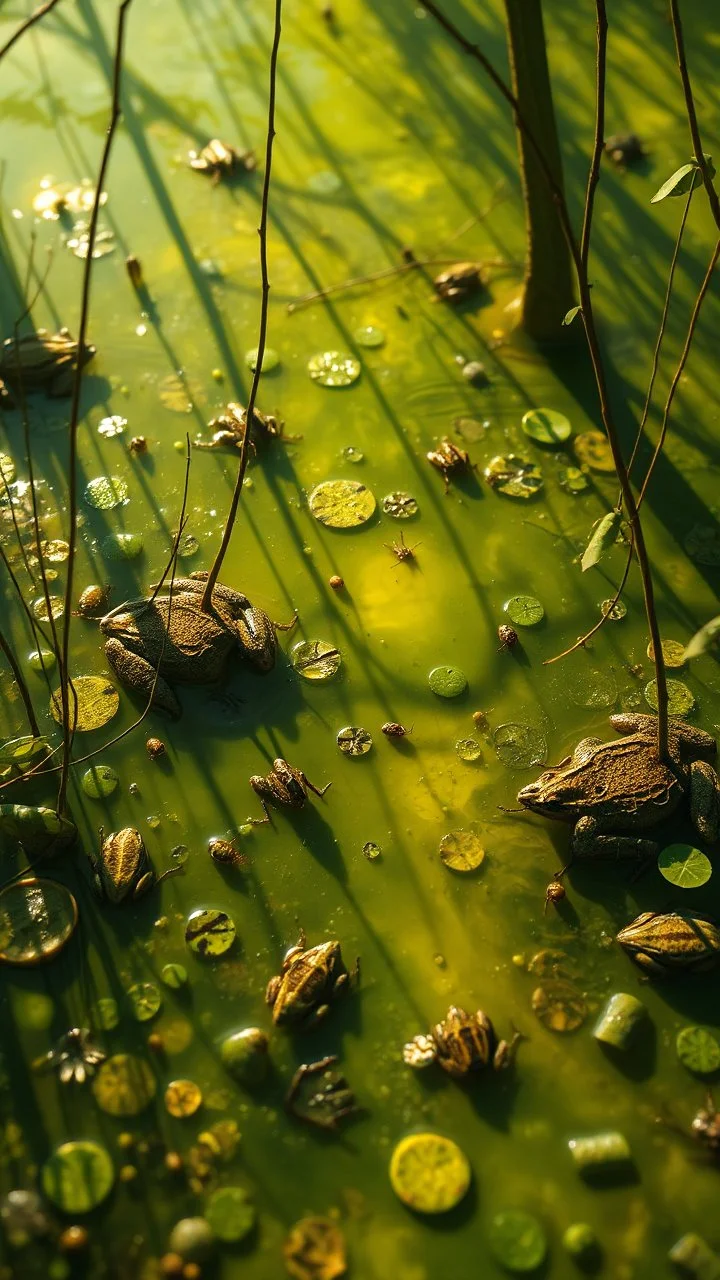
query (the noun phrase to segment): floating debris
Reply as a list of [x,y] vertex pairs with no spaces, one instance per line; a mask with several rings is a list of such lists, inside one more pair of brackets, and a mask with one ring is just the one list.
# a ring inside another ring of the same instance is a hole
[[630,1147],[624,1135],[617,1131],[608,1131],[587,1137],[572,1139],[567,1143],[575,1166],[584,1177],[589,1178],[616,1173],[629,1169],[632,1162]]
[[337,1280],[345,1274],[347,1269],[346,1252],[344,1236],[337,1225],[326,1217],[307,1217],[297,1222],[291,1229],[283,1245],[283,1255],[287,1271],[294,1280]]
[[436,276],[433,282],[437,294],[441,299],[456,304],[466,300],[476,293],[485,288],[485,280],[482,264],[475,262],[458,262],[447,268]]
[[398,722],[386,722],[381,727],[381,732],[386,736],[392,738],[401,738],[408,735],[411,731]]
[[47,600],[44,596],[37,599],[32,603],[32,612],[37,620],[43,622],[49,622],[51,616],[56,620],[63,617],[65,609],[64,599],[62,597],[48,593]]
[[111,592],[110,588],[94,584],[84,589],[77,602],[77,611],[81,616],[91,618],[103,615],[107,610]]
[[540,1221],[529,1213],[519,1210],[508,1210],[496,1214],[491,1220],[488,1231],[488,1244],[493,1257],[507,1270],[517,1273],[524,1273],[534,1271],[541,1266],[547,1254],[548,1244],[546,1233]]
[[54,959],[67,944],[75,931],[78,920],[77,901],[67,888],[58,882],[28,877],[9,885],[0,892],[0,962],[20,966],[33,966]]
[[544,485],[542,471],[539,465],[528,459],[512,454],[495,456],[484,470],[485,477],[489,485],[503,495],[515,498],[528,499],[539,493]]
[[419,1034],[403,1046],[402,1056],[405,1064],[416,1070],[423,1070],[437,1061],[437,1045],[433,1035]]
[[148,1064],[138,1056],[126,1053],[120,1053],[107,1058],[100,1067],[92,1083],[92,1090],[96,1101],[101,1110],[114,1117],[129,1117],[138,1115],[149,1106],[155,1097],[156,1085],[154,1074]]
[[528,627],[536,626],[543,620],[545,613],[543,605],[537,598],[527,595],[516,595],[507,600],[503,607],[511,622],[517,625]]
[[[362,1113],[343,1073],[333,1070],[338,1061],[337,1055],[329,1055],[317,1061],[303,1064],[294,1073],[285,1098],[285,1110],[291,1115],[313,1126],[334,1132],[343,1119]],[[314,1091],[308,1095],[307,1082]],[[315,1079],[319,1074],[320,1078],[318,1089]]]
[[304,679],[312,681],[327,681],[337,674],[342,662],[341,654],[333,644],[320,639],[297,642],[292,648],[290,654],[293,667]]
[[227,913],[218,909],[200,909],[189,915],[185,930],[185,941],[192,951],[204,958],[216,958],[228,952],[235,942],[236,930],[233,920]]
[[370,861],[377,861],[382,855],[382,851],[379,845],[372,841],[368,841],[362,846],[362,851],[365,858]]
[[466,691],[468,683],[465,673],[459,668],[447,665],[443,665],[434,668],[429,672],[428,679],[429,688],[439,697],[448,698],[457,697]]
[[41,1168],[40,1181],[43,1194],[59,1209],[65,1214],[88,1213],[108,1197],[115,1181],[115,1172],[112,1160],[106,1149],[93,1141],[70,1141],[58,1147]]
[[323,482],[313,489],[309,497],[309,507],[315,518],[324,525],[331,528],[342,529],[358,527],[364,524],[374,515],[376,508],[376,500],[371,491],[361,482],[343,479]]
[[191,168],[210,176],[215,186],[223,178],[230,177],[239,171],[249,173],[256,169],[256,160],[253,150],[239,152],[234,148],[218,139],[212,139],[200,151],[190,150],[188,154],[188,161]]
[[442,474],[446,495],[449,491],[449,484],[450,476],[456,473],[460,473],[474,469],[468,453],[456,445],[445,436],[435,444],[433,448],[426,453],[426,460]]
[[366,729],[356,726],[347,726],[340,730],[337,735],[336,741],[339,748],[343,753],[349,756],[364,756],[371,750],[373,743],[372,736]]
[[142,455],[148,452],[148,443],[145,436],[133,436],[130,441],[128,447],[130,453],[134,456]]
[[32,1190],[17,1189],[9,1192],[0,1202],[0,1221],[8,1244],[13,1248],[24,1248],[30,1240],[42,1238],[50,1233],[51,1223],[39,1194]]
[[[119,707],[119,695],[116,689],[105,677],[91,676],[79,676],[70,682],[68,694],[69,709],[73,731],[88,732],[102,727],[114,717]],[[50,712],[54,720],[62,726],[63,720],[61,689],[52,694],[50,705]]]
[[[72,233],[66,241],[66,245],[75,256],[82,260],[87,259],[90,243],[90,222],[82,218],[76,221],[72,229]],[[102,258],[114,252],[116,245],[115,234],[106,226],[98,225],[95,232],[92,256],[94,260]]]
[[552,409],[541,408],[527,411],[521,419],[521,425],[525,434],[535,442],[545,445],[558,445],[567,441],[571,434],[572,429],[570,421],[563,413]]
[[351,385],[359,378],[361,370],[360,361],[346,353],[335,351],[326,351],[315,355],[310,358],[307,365],[308,373],[313,381],[323,386],[334,388],[342,388]]
[[128,424],[127,419],[118,414],[107,416],[100,420],[97,430],[100,435],[106,438],[113,438],[121,435]]
[[[672,716],[685,716],[691,713],[695,708],[695,698],[691,691],[685,683],[674,679],[667,679],[668,713]],[[645,687],[644,694],[646,701],[653,711],[657,712],[658,704],[656,683],[653,679]]]
[[16,477],[16,469],[14,461],[10,455],[6,453],[0,453],[0,478],[8,485],[12,484]]
[[128,487],[125,481],[118,477],[106,476],[99,476],[90,481],[86,486],[84,493],[85,500],[90,507],[103,510],[110,510],[126,502],[128,494]]
[[451,1140],[439,1134],[426,1132],[412,1134],[401,1140],[393,1150],[390,1165],[390,1180],[393,1191],[404,1204],[416,1212],[427,1214],[445,1213],[454,1208],[464,1197],[469,1189],[472,1177],[469,1161],[459,1146]]
[[358,448],[356,446],[348,445],[341,450],[341,457],[346,461],[354,465],[364,462],[364,453]]
[[42,550],[42,554],[43,560],[49,563],[63,563],[67,561],[70,549],[68,543],[62,539],[53,539],[44,544]]
[[616,600],[610,599],[601,601],[600,608],[601,615],[611,621],[619,621],[625,618],[627,614],[627,607],[621,599]]
[[570,982],[557,979],[543,982],[536,988],[531,997],[531,1006],[539,1021],[549,1030],[559,1033],[567,1033],[578,1029],[588,1016],[588,1006],[581,992]]
[[587,492],[590,487],[590,483],[585,473],[580,468],[573,466],[560,466],[557,471],[557,478],[559,486],[574,496]]
[[626,1051],[631,1045],[639,1028],[648,1022],[648,1013],[644,1004],[634,996],[620,991],[611,996],[592,1033],[594,1039],[615,1049]]
[[94,1075],[97,1066],[106,1059],[106,1054],[92,1043],[91,1032],[86,1028],[74,1027],[63,1035],[54,1048],[33,1065],[37,1068],[48,1067],[57,1071],[61,1084],[73,1082],[83,1084]]
[[615,466],[610,446],[606,435],[599,431],[589,431],[576,436],[573,441],[573,447],[576,457],[581,465],[588,466],[591,470],[602,473],[611,473],[615,471]]
[[476,870],[483,862],[485,858],[485,850],[480,839],[474,832],[460,829],[449,833],[442,837],[439,847],[440,858],[444,865],[454,871],[464,873]]
[[403,491],[394,491],[384,497],[381,504],[383,513],[397,519],[401,520],[414,518],[418,514],[419,506],[416,498],[410,494]]

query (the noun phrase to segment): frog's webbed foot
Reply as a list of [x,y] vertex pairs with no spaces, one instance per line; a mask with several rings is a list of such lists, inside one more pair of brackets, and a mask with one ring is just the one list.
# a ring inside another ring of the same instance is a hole
[[147,699],[152,696],[151,707],[163,710],[174,718],[179,718],[182,714],[180,705],[171,687],[144,658],[132,653],[117,639],[111,638],[105,643],[105,652],[108,662],[122,684],[134,692],[140,693]]
[[592,817],[587,816],[580,819],[575,826],[571,842],[571,852],[574,857],[593,858],[631,859],[635,861],[643,859],[656,859],[660,847],[654,841],[632,836],[624,836],[613,833],[604,833],[602,824]]
[[302,773],[302,778],[307,788],[319,797],[323,797],[326,792],[333,783],[329,782],[320,788],[313,784],[306,775]]
[[720,778],[709,763],[695,760],[690,767],[690,808],[692,821],[701,838],[708,843],[715,843],[720,835]]

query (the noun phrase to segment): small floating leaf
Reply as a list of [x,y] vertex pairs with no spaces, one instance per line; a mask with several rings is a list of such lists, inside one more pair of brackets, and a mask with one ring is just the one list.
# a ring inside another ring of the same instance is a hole
[[401,1140],[393,1150],[390,1165],[390,1180],[394,1192],[403,1203],[416,1212],[430,1214],[448,1212],[462,1200],[468,1191],[472,1176],[469,1161],[459,1146],[451,1140],[439,1134],[425,1132],[412,1134]]
[[467,873],[475,870],[481,865],[485,858],[485,850],[478,836],[470,831],[460,829],[447,834],[441,839],[439,847],[440,858],[444,865],[455,872]]
[[[106,677],[82,676],[74,679],[68,692],[69,711],[74,730],[84,732],[93,730],[103,726],[116,714],[119,706],[119,693]],[[51,697],[50,711],[57,724],[63,723],[61,692],[59,688]],[[75,716],[75,701],[73,697],[73,689],[77,700],[77,707]]]
[[505,612],[514,624],[529,627],[537,625],[544,618],[544,609],[542,603],[537,599],[528,595],[518,595],[507,600],[503,607]]
[[485,477],[491,487],[506,496],[523,499],[528,499],[540,492],[544,483],[541,468],[531,460],[512,454],[495,456],[484,470]]
[[581,563],[583,573],[598,563],[607,550],[616,543],[622,520],[621,512],[613,510],[600,519],[595,526],[582,557]]
[[[686,684],[677,680],[670,679],[666,680],[668,696],[668,714],[678,716],[684,716],[690,713],[696,705],[694,696]],[[656,682],[652,680],[646,686],[644,692],[646,700],[653,711],[657,712],[658,706]]]
[[372,349],[382,347],[385,342],[385,333],[379,328],[372,325],[358,327],[354,332],[353,336],[356,343],[361,346]]
[[189,916],[185,931],[185,940],[190,949],[204,958],[216,958],[226,953],[233,945],[236,935],[235,924],[228,914],[218,909],[202,909],[194,912]]
[[51,651],[43,648],[31,651],[28,655],[27,661],[30,668],[37,673],[50,672],[56,664],[56,655]]
[[488,1242],[491,1253],[500,1264],[508,1270],[521,1273],[534,1271],[542,1264],[547,1252],[547,1238],[543,1227],[539,1220],[527,1212],[516,1210],[508,1210],[495,1215],[491,1221],[488,1233]]
[[709,1030],[699,1026],[687,1026],[679,1032],[676,1039],[676,1051],[681,1064],[688,1070],[697,1075],[711,1075],[720,1069],[720,1044],[714,1034]]
[[70,820],[59,816],[55,811],[45,807],[35,807],[17,804],[0,804],[0,833],[18,841],[29,854],[48,853],[55,847],[59,848],[73,842],[77,835],[77,829]]
[[347,1268],[344,1236],[337,1225],[329,1219],[320,1217],[309,1217],[300,1220],[291,1229],[283,1245],[283,1255],[287,1272],[296,1280],[337,1280],[346,1273]]
[[692,638],[684,651],[684,659],[689,660],[700,656],[713,646],[720,636],[720,616],[717,616],[704,625]]
[[107,1114],[118,1117],[138,1116],[153,1100],[156,1090],[155,1078],[148,1064],[136,1055],[121,1053],[107,1058],[102,1064],[92,1082],[92,1090],[98,1106]]
[[19,738],[0,744],[0,779],[4,782],[14,778],[18,778],[37,766],[52,753],[49,742],[43,737],[24,736]]
[[150,982],[133,984],[127,991],[127,996],[130,1002],[134,1016],[138,1021],[143,1022],[151,1020],[159,1011],[162,1006],[162,994],[156,985]]
[[170,1115],[176,1118],[187,1118],[193,1116],[198,1110],[202,1103],[202,1092],[195,1082],[185,1079],[180,1079],[170,1082],[167,1087],[164,1096],[165,1108]]
[[537,726],[521,723],[509,722],[498,727],[493,733],[493,745],[501,762],[510,768],[525,768],[544,763],[547,755],[547,741],[542,731]]
[[[665,667],[671,669],[679,669],[685,664],[685,648],[681,642],[673,640],[661,640],[661,648]],[[652,641],[648,644],[647,651],[648,658],[654,662],[654,647]]]
[[570,421],[564,414],[556,410],[544,408],[530,410],[525,413],[521,421],[522,429],[528,437],[539,443],[547,445],[555,445],[563,443],[570,437],[572,429]]
[[338,732],[336,740],[339,749],[345,754],[351,756],[361,756],[366,754],[371,750],[373,743],[371,734],[364,728],[357,726],[348,726],[343,728]]
[[430,688],[437,696],[445,698],[454,698],[466,691],[468,682],[465,674],[460,668],[445,665],[433,668],[428,675],[428,683]]
[[565,313],[562,323],[563,326],[569,326],[581,311],[581,306],[574,306]]
[[53,619],[62,618],[65,610],[64,599],[57,595],[48,594],[47,602],[44,596],[33,601],[32,610],[35,617],[38,621],[44,622],[48,622],[51,612]]
[[[273,349],[266,346],[263,355],[261,373],[266,374],[271,372],[280,366],[280,355]],[[245,352],[244,360],[247,366],[255,373],[257,363],[258,351],[256,347]]]
[[298,641],[293,647],[291,653],[291,659],[294,669],[305,679],[312,681],[323,681],[331,679],[337,672],[341,665],[341,656],[336,647],[329,642],[321,640]]
[[376,507],[375,497],[365,485],[358,481],[344,479],[323,482],[315,487],[309,497],[309,505],[312,513],[319,522],[331,528],[353,528],[366,523],[374,514]]
[[307,369],[312,380],[326,387],[347,387],[356,381],[360,374],[361,368],[359,361],[346,353],[334,351],[315,354],[308,362]]
[[602,615],[612,621],[618,621],[623,619],[627,614],[627,607],[621,599],[606,599],[601,602],[600,609]]
[[697,888],[707,883],[712,874],[712,865],[708,857],[698,849],[686,844],[677,843],[665,847],[658,856],[658,868],[665,879],[676,887],[688,889]]
[[419,508],[417,500],[414,496],[403,491],[395,491],[382,498],[382,512],[397,519],[407,519],[415,517],[418,513]]
[[114,561],[137,559],[142,553],[144,544],[143,536],[138,533],[120,532],[109,535],[102,540],[101,547],[102,553],[106,559]]
[[586,475],[580,468],[573,466],[563,466],[558,469],[557,473],[557,477],[559,485],[575,496],[585,492],[589,489],[590,483]]
[[62,950],[73,934],[78,921],[78,908],[74,897],[64,885],[54,881],[28,877],[6,887],[0,894],[0,960],[11,965],[32,966],[52,959]]
[[43,559],[49,563],[64,563],[69,558],[69,545],[64,539],[52,539],[45,544],[42,550]]
[[85,794],[94,799],[103,799],[113,794],[119,783],[119,775],[108,765],[94,765],[83,774],[81,785]]
[[572,984],[562,980],[549,980],[540,984],[532,994],[531,1003],[533,1011],[541,1022],[547,1029],[559,1033],[572,1032],[581,1026],[588,1014],[588,1007],[581,991]]
[[230,1186],[220,1188],[212,1193],[208,1200],[205,1211],[205,1216],[218,1239],[224,1243],[236,1243],[244,1239],[254,1227],[257,1215],[256,1210],[248,1194],[243,1188]]
[[128,487],[125,481],[118,477],[106,476],[99,476],[88,482],[84,491],[85,501],[92,507],[103,510],[109,510],[125,502],[128,494]]
[[590,431],[576,436],[573,441],[573,448],[576,456],[581,464],[589,466],[592,470],[603,473],[610,473],[615,471],[615,466],[610,446],[606,435],[599,431]]
[[470,763],[478,761],[482,758],[482,746],[476,739],[472,738],[458,740],[455,744],[455,752],[462,761]]
[[112,1159],[105,1148],[92,1141],[73,1141],[64,1144],[55,1150],[43,1166],[40,1179],[43,1193],[62,1212],[69,1215],[88,1213],[106,1199],[114,1183],[115,1173]]
[[99,421],[97,430],[100,435],[106,438],[113,438],[123,433],[124,429],[127,425],[127,419],[119,415],[109,415]]

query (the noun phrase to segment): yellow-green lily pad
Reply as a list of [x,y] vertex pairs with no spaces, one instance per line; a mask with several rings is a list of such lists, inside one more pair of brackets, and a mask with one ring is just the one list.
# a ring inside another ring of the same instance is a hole
[[120,1053],[107,1058],[100,1066],[92,1082],[92,1090],[98,1106],[107,1114],[118,1117],[138,1116],[152,1102],[156,1092],[156,1081],[150,1066],[141,1058],[132,1054]]
[[[696,705],[694,696],[688,687],[684,682],[668,678],[667,682],[668,702],[668,714],[676,716],[684,716],[690,713]],[[658,704],[656,683],[653,679],[646,686],[644,691],[645,699],[653,711],[657,712]]]
[[43,1193],[62,1212],[69,1215],[88,1213],[107,1198],[115,1179],[114,1165],[108,1151],[97,1143],[90,1141],[72,1141],[59,1146],[43,1165],[40,1180]]
[[360,375],[361,366],[358,360],[346,353],[335,351],[326,351],[312,356],[308,362],[307,369],[312,380],[325,387],[347,387],[356,381]]
[[357,527],[366,523],[373,515],[376,509],[376,500],[371,491],[365,485],[358,481],[343,479],[322,482],[314,488],[309,497],[309,504],[311,512],[318,521],[327,527],[341,529]]
[[54,959],[72,937],[78,921],[77,901],[65,886],[55,881],[28,877],[6,887],[0,894],[0,961],[14,966],[33,966]]
[[[103,727],[117,712],[119,705],[119,693],[106,677],[88,676],[74,678],[68,691],[69,711],[74,730],[84,732]],[[63,724],[61,692],[59,688],[51,697],[50,711],[57,724]],[[72,695],[73,688],[77,699],[77,710],[74,716],[75,702]]]
[[493,489],[506,496],[527,500],[542,490],[544,483],[541,467],[531,460],[514,454],[494,456],[484,471],[485,479]]
[[248,1194],[243,1188],[236,1186],[218,1188],[210,1197],[206,1205],[205,1216],[218,1239],[225,1243],[236,1243],[248,1236],[255,1224],[257,1215],[256,1210]]
[[509,722],[497,727],[493,734],[493,745],[498,756],[502,763],[511,768],[526,768],[544,763],[547,755],[547,741],[541,729],[536,726],[519,722]]
[[542,1263],[546,1256],[548,1245],[545,1231],[539,1220],[525,1211],[511,1210],[496,1214],[489,1225],[488,1240],[490,1250],[498,1262],[509,1271],[520,1273],[535,1271]]
[[301,641],[294,645],[291,651],[291,658],[294,669],[305,679],[311,681],[325,681],[331,679],[340,668],[342,659],[339,651],[332,643],[322,640]]
[[687,1026],[679,1032],[676,1039],[676,1049],[679,1060],[686,1069],[697,1075],[711,1075],[720,1069],[720,1044],[714,1034],[709,1030],[699,1026]]
[[220,909],[201,909],[192,913],[187,920],[184,939],[191,950],[202,957],[215,958],[225,954],[233,945],[236,935],[235,924],[229,915]]
[[574,437],[573,446],[576,457],[580,463],[597,472],[604,473],[614,472],[615,467],[611,449],[606,435],[599,431],[588,431]]
[[541,622],[544,617],[544,608],[542,604],[537,598],[527,595],[517,595],[507,600],[502,608],[513,624],[528,627],[534,626]]
[[658,868],[662,876],[670,883],[679,888],[699,888],[708,882],[712,874],[712,862],[702,851],[687,844],[676,843],[663,848],[658,857]]
[[149,1021],[159,1012],[162,1006],[162,995],[158,987],[153,983],[135,983],[128,989],[127,993],[135,1018],[141,1022]]
[[[685,665],[685,647],[681,642],[674,640],[661,640],[661,648],[665,667],[669,669],[679,669]],[[648,644],[647,651],[648,658],[654,662],[654,647],[652,641]]]
[[83,774],[81,782],[82,788],[86,795],[94,799],[103,799],[108,797],[116,790],[119,783],[119,775],[108,765],[93,765]]
[[528,437],[538,443],[546,445],[558,445],[564,443],[570,436],[572,430],[570,420],[562,413],[556,410],[544,408],[538,408],[526,412],[521,421],[522,429]]
[[483,863],[485,856],[485,850],[478,836],[470,831],[459,829],[443,836],[440,842],[439,849],[440,858],[444,865],[456,872],[467,873],[475,870]]
[[84,494],[87,504],[97,509],[106,510],[112,509],[126,501],[128,493],[128,487],[125,481],[117,477],[107,476],[99,476],[88,482]]
[[412,1134],[401,1140],[393,1150],[390,1165],[390,1180],[394,1192],[405,1205],[419,1213],[434,1214],[447,1212],[459,1204],[468,1191],[472,1176],[470,1165],[466,1155],[456,1143],[440,1134],[424,1132]]

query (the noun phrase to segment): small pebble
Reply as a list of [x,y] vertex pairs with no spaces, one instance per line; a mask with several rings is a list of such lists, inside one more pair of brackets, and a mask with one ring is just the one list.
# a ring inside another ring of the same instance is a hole
[[87,1247],[89,1240],[89,1235],[87,1229],[83,1226],[77,1225],[73,1225],[66,1228],[59,1237],[58,1244],[61,1251],[67,1253],[75,1253],[80,1252]]

